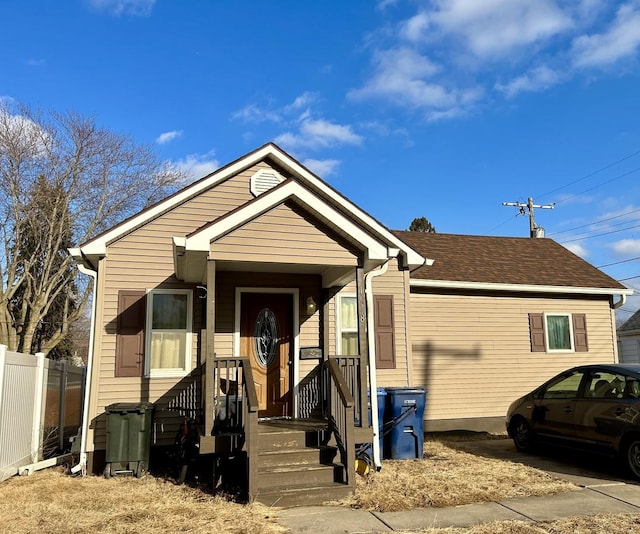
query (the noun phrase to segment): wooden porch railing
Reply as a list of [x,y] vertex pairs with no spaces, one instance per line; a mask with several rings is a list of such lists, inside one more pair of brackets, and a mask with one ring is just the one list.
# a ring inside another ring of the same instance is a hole
[[347,387],[353,398],[354,402],[354,422],[357,427],[365,427],[369,426],[368,419],[368,411],[366,364],[362,365],[363,359],[360,354],[351,356],[329,356],[329,359],[335,360],[340,370],[344,377]]
[[355,484],[355,465],[354,461],[355,455],[354,422],[354,400],[349,390],[349,386],[342,372],[337,358],[330,358],[325,361],[327,373],[328,387],[329,423],[341,457],[341,462],[345,469],[346,482],[349,486]]
[[258,430],[258,400],[249,359],[245,357],[216,357],[205,363],[205,370],[203,374],[205,381],[205,431],[214,437],[229,439],[230,453],[244,452],[246,456],[247,491],[250,498],[255,492],[257,480]]

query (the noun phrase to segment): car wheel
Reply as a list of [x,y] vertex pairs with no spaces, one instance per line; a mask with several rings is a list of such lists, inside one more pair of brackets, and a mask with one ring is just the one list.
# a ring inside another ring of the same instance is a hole
[[626,466],[630,472],[636,479],[640,479],[640,437],[634,437],[628,442],[624,451],[624,457],[626,461]]
[[532,450],[534,441],[533,433],[528,423],[522,418],[519,417],[512,422],[512,430],[511,435],[515,445],[518,450],[524,452],[528,452]]

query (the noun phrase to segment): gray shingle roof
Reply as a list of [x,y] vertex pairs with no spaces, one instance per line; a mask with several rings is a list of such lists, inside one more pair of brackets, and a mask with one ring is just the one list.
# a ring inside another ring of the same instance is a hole
[[548,238],[522,238],[393,231],[396,235],[425,257],[435,260],[432,266],[419,268],[410,275],[415,279],[527,285],[557,286],[616,289],[627,289],[623,285],[571,252],[563,246]]
[[618,328],[618,333],[628,332],[635,331],[640,331],[640,310],[637,310],[629,319]]

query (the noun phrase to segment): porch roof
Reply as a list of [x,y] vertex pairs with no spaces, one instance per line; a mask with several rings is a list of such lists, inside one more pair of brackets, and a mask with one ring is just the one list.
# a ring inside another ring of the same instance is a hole
[[[370,238],[377,241],[386,247],[397,250],[404,266],[411,269],[431,264],[431,260],[427,259],[380,223],[273,143],[268,143],[258,149],[217,170],[161,201],[143,210],[70,251],[75,260],[89,268],[94,269],[98,259],[106,255],[107,247],[118,240],[176,207],[233,176],[267,159],[278,167],[289,173],[298,184],[304,186],[314,198],[314,203],[321,200],[319,214],[328,219],[334,214],[339,213],[343,219],[348,219],[353,227],[358,227],[361,233],[369,234]],[[373,247],[371,255],[374,259],[377,254]],[[207,238],[203,234],[193,242]]]
[[[295,180],[289,179],[235,210],[226,214],[183,237],[178,235],[173,238],[175,272],[178,278],[190,282],[200,282],[204,280],[206,269],[206,263],[212,243],[257,218],[268,211],[286,202],[294,203],[338,236],[356,250],[360,251],[364,270],[369,270],[400,254],[400,250],[368,232],[323,197],[318,196]],[[257,264],[254,268],[258,270],[289,270],[293,272],[316,272],[323,275],[323,283],[325,287],[337,283],[340,279],[353,277],[353,267],[343,265],[287,266],[287,258],[283,256],[282,263],[268,266]],[[235,265],[237,269],[247,270],[247,266]]]

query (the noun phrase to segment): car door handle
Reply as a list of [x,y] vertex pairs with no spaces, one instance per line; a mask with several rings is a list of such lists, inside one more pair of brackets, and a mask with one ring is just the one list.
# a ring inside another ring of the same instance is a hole
[[573,412],[574,410],[575,409],[571,406],[564,406],[566,407],[562,410],[567,414]]

